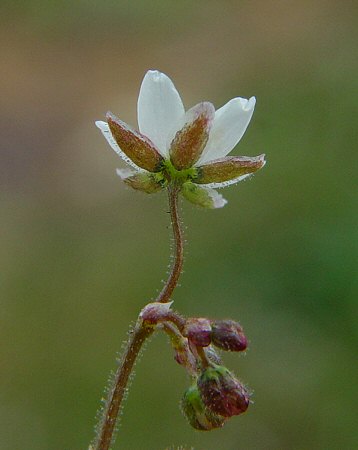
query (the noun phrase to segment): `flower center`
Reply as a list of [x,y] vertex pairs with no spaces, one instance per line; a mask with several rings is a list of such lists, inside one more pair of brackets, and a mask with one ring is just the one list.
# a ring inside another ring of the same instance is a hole
[[179,170],[175,168],[171,161],[169,159],[162,161],[161,170],[153,174],[157,182],[165,184],[174,184],[181,185],[188,181],[195,179],[198,175],[198,171],[195,167],[191,167],[187,169]]

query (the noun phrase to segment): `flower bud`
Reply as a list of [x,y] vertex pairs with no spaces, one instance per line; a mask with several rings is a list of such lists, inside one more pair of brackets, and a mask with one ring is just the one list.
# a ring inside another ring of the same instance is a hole
[[141,310],[140,317],[142,320],[148,324],[154,325],[161,321],[165,321],[170,311],[170,308],[173,302],[168,302],[164,303],[158,302],[153,302],[148,304]]
[[198,387],[204,404],[212,411],[216,414],[226,417],[230,417],[234,415],[238,415],[246,411],[249,405],[249,394],[245,388],[233,375],[225,366],[215,366],[207,368],[203,371],[198,380]]
[[212,343],[217,347],[227,351],[244,351],[247,347],[247,340],[239,323],[232,320],[218,320],[212,322],[212,333],[211,337],[212,339]]
[[195,345],[203,347],[210,345],[211,341],[211,328],[210,321],[205,318],[189,318],[186,322],[183,332],[183,336],[187,337],[190,342]]
[[190,369],[197,366],[195,358],[191,352],[190,351],[188,347],[183,344],[181,346],[177,345],[173,347],[174,349],[174,358],[177,363],[185,367],[189,367],[189,369]]
[[164,330],[169,336],[174,352],[174,358],[176,362],[184,367],[188,372],[190,376],[194,376],[197,374],[198,368],[197,360],[191,351],[189,347],[188,340],[181,335],[181,334],[173,324],[166,322]]
[[201,398],[200,393],[196,385],[193,385],[185,392],[181,401],[181,405],[183,413],[192,427],[198,430],[204,431],[208,431],[213,429],[222,427],[224,424],[226,419],[214,413],[209,409],[205,406]]

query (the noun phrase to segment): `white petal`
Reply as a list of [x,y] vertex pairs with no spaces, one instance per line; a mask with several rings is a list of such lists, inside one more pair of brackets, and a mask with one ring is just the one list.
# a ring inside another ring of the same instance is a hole
[[122,179],[120,180],[124,180],[127,178],[136,174],[137,172],[138,171],[134,171],[128,168],[117,168],[116,171],[117,175]]
[[209,196],[212,198],[213,202],[213,207],[216,208],[221,208],[225,206],[228,202],[224,197],[215,190],[214,189],[207,187],[209,188],[205,188]]
[[196,164],[196,166],[225,156],[235,147],[242,137],[251,119],[254,109],[256,101],[255,97],[251,97],[249,100],[237,97],[231,100],[218,110],[216,111],[214,121],[207,145],[203,152],[202,156]]
[[134,163],[120,148],[114,138],[107,123],[108,122],[100,121],[96,121],[95,124],[101,131],[103,135],[106,139],[111,147],[127,164],[131,166],[137,171],[144,171]]
[[252,176],[254,175],[251,172],[250,174],[246,174],[230,180],[222,182],[205,184],[200,184],[201,187],[210,188],[221,188],[226,187],[230,185],[235,184],[243,180]]
[[149,138],[158,148],[163,157],[169,157],[167,141],[169,133],[173,131],[173,127],[185,112],[183,104],[179,94],[170,78],[160,72],[151,70],[147,72],[143,80],[140,90],[137,108],[139,129],[141,133]]
[[187,200],[196,205],[206,208],[214,209],[223,207],[227,202],[222,195],[215,190],[209,187],[202,185],[195,184],[191,182],[183,183],[182,190],[182,194]]

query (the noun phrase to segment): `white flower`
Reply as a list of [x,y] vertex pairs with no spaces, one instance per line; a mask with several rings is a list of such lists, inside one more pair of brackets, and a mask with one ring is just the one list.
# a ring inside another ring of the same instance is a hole
[[111,114],[107,114],[107,122],[97,120],[96,124],[114,150],[132,169],[116,170],[121,179],[134,188],[150,193],[158,191],[171,183],[179,184],[182,194],[190,201],[205,207],[216,208],[224,206],[227,202],[215,189],[239,182],[265,165],[264,155],[253,157],[226,157],[242,138],[252,116],[256,101],[254,96],[248,100],[240,97],[234,98],[216,111],[211,103],[207,102],[200,103],[186,112],[179,94],[171,80],[165,74],[151,70],[146,73],[140,89],[137,108],[139,132],[134,130]]

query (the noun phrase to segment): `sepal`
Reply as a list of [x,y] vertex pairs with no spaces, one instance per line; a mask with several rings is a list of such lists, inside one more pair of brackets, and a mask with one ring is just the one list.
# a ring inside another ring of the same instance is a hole
[[209,133],[215,114],[215,108],[210,102],[203,102],[188,110],[184,117],[183,123],[175,135],[170,147],[170,159],[176,169],[181,170],[190,168],[198,161],[205,147],[209,137]]
[[181,401],[181,405],[182,411],[184,415],[187,419],[190,425],[194,428],[198,430],[205,431],[209,431],[213,429],[222,427],[224,424],[226,419],[223,417],[214,413],[209,409],[205,406],[201,398],[200,393],[196,385],[193,385],[186,390]]
[[152,172],[156,172],[160,171],[163,158],[152,142],[147,138],[138,132],[130,128],[126,123],[115,117],[112,113],[108,112],[106,116],[111,133],[117,144],[130,160],[134,162],[138,167]]
[[205,187],[200,187],[195,184],[191,182],[185,182],[182,187],[182,193],[185,198],[192,203],[203,207],[211,209],[220,208],[224,206],[228,202],[223,197],[223,196],[213,189]]
[[139,172],[132,174],[128,176],[123,176],[122,171],[118,170],[117,169],[117,173],[122,179],[125,183],[134,189],[150,194],[158,192],[163,189],[165,184],[164,180],[162,181],[158,181],[158,177],[155,174],[147,172]]
[[195,183],[204,184],[213,187],[220,187],[240,181],[249,175],[257,171],[265,165],[265,155],[263,154],[256,157],[237,156],[221,158],[206,164],[202,165],[197,168],[198,172],[197,178],[195,179]]

